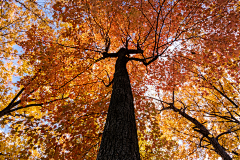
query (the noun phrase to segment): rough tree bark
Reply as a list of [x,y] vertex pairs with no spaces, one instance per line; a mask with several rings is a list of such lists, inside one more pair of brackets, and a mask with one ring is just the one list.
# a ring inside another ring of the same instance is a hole
[[128,61],[127,54],[128,51],[123,48],[118,51],[118,58],[115,66],[115,70],[113,82],[113,88],[111,98],[104,130],[101,143],[99,152],[96,160],[140,160],[139,148],[138,143],[136,123],[135,116],[134,108],[133,99],[129,77],[126,67],[127,61]]

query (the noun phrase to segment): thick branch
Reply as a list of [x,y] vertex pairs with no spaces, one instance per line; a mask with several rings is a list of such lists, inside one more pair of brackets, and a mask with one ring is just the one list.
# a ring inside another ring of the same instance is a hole
[[7,114],[9,114],[15,111],[26,108],[37,106],[43,106],[45,104],[49,104],[56,101],[70,98],[68,97],[64,97],[66,98],[57,99],[44,103],[34,104],[30,104],[25,106],[21,106],[13,109],[12,110],[8,110]]

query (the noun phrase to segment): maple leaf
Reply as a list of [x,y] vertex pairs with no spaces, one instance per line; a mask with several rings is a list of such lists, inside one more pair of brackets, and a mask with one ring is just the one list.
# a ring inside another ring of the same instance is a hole
[[[239,32],[238,27],[239,13],[237,0],[223,2],[216,0],[210,2],[197,0],[161,1],[92,1],[80,2],[76,0],[68,1],[51,0],[48,6],[41,8],[38,3],[15,1],[35,16],[29,18],[35,20],[37,16],[42,23],[30,23],[32,27],[26,27],[25,39],[18,41],[24,52],[21,56],[33,74],[23,75],[19,84],[23,87],[17,96],[11,96],[12,103],[8,103],[10,108],[19,101],[14,101],[21,96],[21,109],[28,108],[31,113],[31,106],[38,105],[41,109],[42,115],[35,119],[28,115],[25,122],[21,122],[20,129],[26,131],[29,143],[25,150],[27,155],[33,154],[38,155],[31,149],[34,145],[50,159],[71,159],[75,158],[102,159],[108,157],[115,157],[112,159],[140,159],[137,131],[138,127],[140,137],[144,136],[142,143],[147,151],[141,155],[145,156],[151,151],[156,151],[155,154],[159,153],[158,147],[172,148],[171,139],[167,136],[161,139],[163,146],[159,145],[156,140],[160,134],[156,129],[158,125],[154,117],[156,108],[143,101],[134,103],[133,96],[137,98],[144,97],[148,90],[146,86],[153,85],[157,92],[179,91],[187,83],[197,83],[204,80],[191,78],[196,74],[195,68],[213,69],[208,76],[220,74],[227,70],[234,72],[237,65],[233,63],[239,56]],[[40,14],[48,15],[53,27],[49,27]],[[141,118],[149,123],[150,133],[141,124]],[[167,117],[174,119],[178,117],[176,113]],[[159,128],[164,133],[168,128]],[[169,120],[168,125],[174,124],[174,121]],[[187,123],[181,121],[182,127]],[[230,76],[237,78],[239,74]],[[173,103],[165,103],[172,107]],[[220,78],[216,76],[213,82]],[[141,103],[145,105],[140,107]],[[205,94],[209,94],[206,90]]]

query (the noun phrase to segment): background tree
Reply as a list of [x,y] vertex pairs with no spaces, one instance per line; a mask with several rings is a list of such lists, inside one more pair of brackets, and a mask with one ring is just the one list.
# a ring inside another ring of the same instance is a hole
[[[24,150],[26,144],[23,139],[27,139],[27,135],[23,135],[20,137],[15,136],[14,133],[15,129],[19,127],[19,121],[24,120],[28,120],[42,116],[39,106],[43,103],[38,104],[34,103],[34,100],[31,100],[31,104],[26,104],[26,95],[30,96],[32,94],[28,91],[29,86],[31,86],[31,80],[37,77],[32,70],[33,66],[29,62],[29,60],[21,58],[22,50],[17,44],[22,41],[26,38],[25,32],[32,27],[32,25],[36,24],[40,27],[49,27],[50,23],[49,19],[46,18],[43,8],[48,6],[46,2],[44,7],[38,3],[34,1],[8,0],[2,0],[0,3],[0,66],[0,75],[1,79],[0,84],[0,120],[1,128],[5,128],[0,134],[0,159],[17,159],[17,156],[19,156],[21,151]],[[24,78],[29,84],[24,86],[16,82]],[[13,126],[12,134],[9,134],[9,125],[17,122],[18,124]],[[33,92],[35,88],[30,88],[31,92]],[[21,96],[25,92],[25,97]],[[27,75],[34,77],[28,78]]]
[[[233,77],[228,74],[227,69],[223,72],[220,79],[215,78],[219,74],[214,73],[211,67],[216,66],[214,65],[208,68],[196,70],[192,79],[198,80],[198,83],[187,82],[185,87],[182,87],[180,91],[174,94],[174,105],[170,92],[170,100],[166,101],[158,100],[163,107],[160,111],[166,110],[170,110],[174,112],[161,114],[160,119],[160,123],[165,126],[166,130],[168,128],[169,135],[176,136],[183,141],[184,146],[186,145],[189,149],[188,154],[191,153],[195,158],[201,156],[196,154],[196,151],[204,149],[204,152],[207,153],[208,157],[215,159],[220,155],[224,159],[231,159],[230,156],[234,159],[239,159],[239,135],[240,131],[239,124],[239,84],[235,76],[240,71],[238,66],[231,71],[231,75],[235,75]],[[233,59],[230,60],[234,62],[232,65],[236,65],[239,58]],[[168,114],[174,115],[170,118],[168,118]],[[173,121],[170,124],[169,121]]]
[[[21,58],[21,48],[17,44],[22,41],[26,38],[25,32],[35,24],[38,24],[39,27],[48,26],[49,22],[44,16],[43,6],[40,5],[34,1],[14,1],[12,0],[8,1],[4,0],[0,2],[1,10],[1,19],[0,34],[1,42],[0,40],[1,56],[1,74],[1,105],[0,118],[18,109],[16,107],[20,102],[16,100],[21,96],[22,92],[25,92],[25,88],[15,82],[25,75],[30,75],[34,77],[34,73],[31,72],[32,65],[29,62],[29,60]],[[31,83],[31,79],[26,78],[29,83]]]
[[[132,87],[133,94],[138,99],[142,98],[148,90],[148,85],[154,85],[157,91],[164,90],[177,91],[185,81],[189,72],[193,70],[192,66],[200,67],[212,64],[219,64],[220,68],[215,69],[216,73],[221,73],[221,66],[224,70],[228,65],[224,65],[228,58],[239,57],[239,47],[238,22],[239,18],[238,1],[197,1],[182,0],[177,1],[71,1],[67,2],[57,1],[51,2],[55,14],[51,14],[56,28],[42,28],[36,25],[32,26],[27,33],[28,39],[20,43],[24,50],[24,54],[20,57],[29,61],[33,69],[33,73],[39,73],[33,81],[31,77],[22,79],[19,84],[26,86],[31,79],[31,88],[21,96],[29,98],[25,102],[25,106],[31,104],[30,100],[34,99],[35,103],[42,104],[42,113],[47,112],[46,116],[21,124],[21,128],[30,138],[25,151],[29,151],[32,147],[41,148],[47,158],[63,159],[82,158],[88,157],[95,158],[97,152],[110,99],[111,88],[106,88],[113,79],[115,61],[120,48],[124,48],[129,51],[130,55],[126,55],[128,60],[127,67]],[[140,107],[136,100],[136,119],[145,120],[145,126],[137,122],[139,134],[145,136],[146,140],[150,139],[146,133],[146,125],[153,126],[157,125],[157,121],[151,118],[157,109],[152,105]],[[151,145],[153,152],[157,140],[151,139],[153,141]],[[133,50],[143,50],[143,53],[133,54]],[[148,128],[160,136],[159,130]],[[31,96],[27,94],[37,88]],[[213,54],[222,55],[220,59]],[[170,148],[172,147],[172,143],[166,143]],[[164,132],[165,128],[160,128]]]

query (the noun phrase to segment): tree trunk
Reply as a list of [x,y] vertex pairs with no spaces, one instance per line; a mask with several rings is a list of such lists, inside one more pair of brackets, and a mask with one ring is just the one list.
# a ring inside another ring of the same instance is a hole
[[128,60],[126,56],[127,50],[122,48],[118,53],[118,58],[115,66],[115,70],[113,82],[113,89],[111,97],[110,105],[108,111],[106,122],[103,134],[99,152],[96,160],[140,160],[139,148],[138,144],[137,131],[136,125],[134,108],[133,99],[129,77],[126,67],[126,64]]

